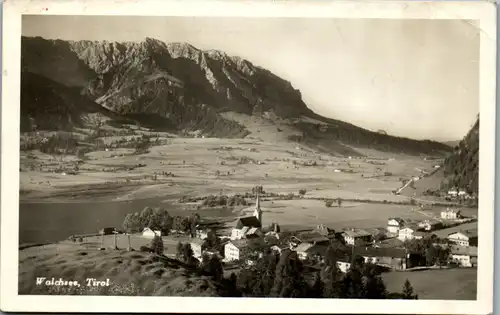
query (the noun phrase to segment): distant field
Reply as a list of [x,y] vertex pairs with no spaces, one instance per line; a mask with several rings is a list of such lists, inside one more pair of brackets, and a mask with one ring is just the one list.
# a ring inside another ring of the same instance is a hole
[[[267,190],[279,192],[296,192],[303,187],[308,190],[310,196],[352,198],[359,197],[381,200],[406,200],[408,197],[391,195],[391,191],[401,186],[400,179],[420,174],[417,169],[430,169],[433,163],[418,157],[399,155],[381,158],[375,156],[353,159],[322,154],[289,142],[263,142],[245,139],[185,138],[169,139],[169,144],[151,148],[149,153],[134,156],[131,149],[121,149],[93,152],[86,155],[90,158],[79,165],[78,175],[66,175],[49,172],[60,166],[73,166],[77,158],[69,156],[61,159],[35,151],[21,153],[20,189],[27,192],[32,191],[47,195],[67,189],[76,184],[89,184],[88,190],[92,190],[92,185],[106,183],[124,184],[127,180],[138,185],[154,185],[153,174],[158,173],[157,180],[179,185],[188,193],[194,186],[203,185],[206,190],[221,191],[228,193],[244,192],[255,185],[262,184]],[[166,192],[155,188],[139,191],[133,187],[129,189],[130,198],[147,198],[161,195]],[[123,166],[132,167],[140,163],[146,166],[124,171]],[[161,175],[162,172],[171,172],[175,177]],[[29,199],[31,194],[23,194],[22,199]],[[317,166],[304,166],[313,161]]]
[[383,274],[383,279],[387,287],[390,292],[401,292],[404,281],[408,279],[412,285],[416,294],[418,294],[420,300],[424,299],[473,300],[477,299],[477,268],[466,268],[460,269],[455,269],[428,270],[422,271],[391,272]]
[[266,226],[272,222],[279,222],[280,225],[294,227],[300,226],[305,227],[313,227],[319,224],[325,224],[334,229],[339,229],[351,227],[365,228],[386,227],[388,217],[400,217],[407,220],[422,220],[428,217],[416,212],[410,211],[412,207],[408,205],[402,205],[371,203],[363,203],[343,202],[340,208],[334,203],[332,207],[326,207],[324,201],[312,200],[285,200],[281,201],[266,201],[262,202],[264,226]]

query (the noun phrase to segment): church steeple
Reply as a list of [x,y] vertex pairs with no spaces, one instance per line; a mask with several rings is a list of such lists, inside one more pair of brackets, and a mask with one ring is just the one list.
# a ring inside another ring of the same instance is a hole
[[261,224],[262,224],[262,211],[260,207],[260,197],[257,193],[256,203],[254,212],[254,216],[258,219]]

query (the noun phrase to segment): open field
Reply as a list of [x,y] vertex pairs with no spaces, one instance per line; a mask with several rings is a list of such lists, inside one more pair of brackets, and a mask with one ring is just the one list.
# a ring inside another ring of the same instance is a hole
[[[302,188],[308,189],[311,196],[324,197],[339,197],[346,198],[360,196],[364,198],[382,200],[406,200],[407,197],[391,195],[391,191],[400,186],[400,179],[420,174],[415,168],[429,169],[433,163],[417,157],[397,156],[381,160],[362,158],[335,157],[330,155],[317,153],[289,142],[279,143],[260,142],[255,140],[239,139],[176,138],[169,140],[169,144],[151,148],[149,153],[134,156],[128,148],[87,153],[87,159],[79,161],[77,175],[67,175],[50,172],[58,167],[69,168],[76,164],[77,158],[69,156],[62,159],[35,151],[29,152],[21,152],[21,183],[20,187],[22,200],[39,199],[45,195],[50,198],[56,192],[63,198],[66,190],[68,195],[77,199],[78,195],[67,191],[75,185],[86,185],[86,191],[93,191],[92,185],[106,184],[114,188],[124,187],[121,199],[147,198],[169,194],[161,186],[144,189],[140,187],[157,183],[179,185],[183,187],[180,192],[188,193],[195,187],[198,194],[223,191],[232,193],[243,192],[258,184],[264,184],[267,191],[284,192],[296,192]],[[161,172],[170,172],[173,176],[163,176]],[[158,174],[156,180],[152,178],[155,172]],[[203,186],[203,191],[199,191],[199,186]]]
[[[387,218],[395,216],[414,220],[425,219],[427,215],[438,216],[441,208],[435,207],[423,214],[418,212],[411,212],[412,206],[392,204],[383,202],[409,203],[409,197],[392,195],[392,191],[401,186],[401,179],[418,175],[421,170],[430,170],[436,162],[413,156],[393,155],[372,150],[363,150],[367,157],[341,157],[319,152],[289,141],[275,142],[249,139],[182,138],[168,138],[168,144],[150,147],[148,153],[134,154],[132,149],[118,148],[87,153],[84,159],[78,159],[74,156],[57,157],[35,151],[21,151],[20,191],[20,242],[51,241],[65,239],[71,234],[92,233],[105,226],[120,226],[126,214],[140,211],[146,206],[162,206],[175,215],[187,214],[186,204],[175,204],[183,196],[197,197],[221,193],[230,195],[250,192],[255,185],[263,185],[265,192],[284,194],[292,193],[297,194],[303,188],[307,192],[301,200],[263,200],[264,226],[276,221],[286,228],[311,227],[323,222],[335,229],[350,227],[368,228],[385,226]],[[221,218],[235,218],[240,214],[229,209],[222,214],[209,210],[200,210],[200,215]],[[321,198],[346,198],[341,207],[327,208]],[[61,173],[53,172],[57,169],[71,169],[76,166],[78,171]],[[346,200],[368,200],[376,203],[350,202]]]
[[[29,248],[20,251],[19,276],[19,294],[82,294],[117,295],[145,295],[149,296],[160,295],[193,296],[220,296],[216,285],[210,280],[187,267],[178,261],[152,254],[137,251],[115,250],[109,250],[99,251],[95,246],[88,248],[79,245],[62,243]],[[53,276],[56,280],[61,279],[71,281],[78,281],[79,286],[67,287],[53,287],[36,286],[36,277],[46,277],[49,281]],[[87,287],[86,278],[94,278],[98,280],[110,281],[110,287]]]
[[425,299],[460,300],[473,300],[477,299],[477,268],[458,268],[456,269],[438,269],[418,271],[394,272],[384,273],[382,276],[387,288],[391,292],[400,292],[405,279],[408,279],[412,285],[416,294],[418,294],[420,300]]

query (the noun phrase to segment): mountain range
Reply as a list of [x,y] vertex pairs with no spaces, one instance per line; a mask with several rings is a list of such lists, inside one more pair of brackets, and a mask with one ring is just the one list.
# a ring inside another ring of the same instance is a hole
[[298,142],[316,149],[342,155],[362,155],[358,149],[368,148],[386,152],[441,156],[449,153],[454,149],[445,144],[428,140],[422,141],[388,135],[385,131],[370,131],[343,121],[320,116],[307,107],[300,92],[289,82],[245,59],[214,50],[201,50],[187,43],[165,43],[149,37],[140,42],[78,41],[49,40],[38,37],[22,37],[21,56],[22,73],[21,112],[21,131],[29,131],[34,129],[55,130],[70,130],[76,127],[88,127],[92,120],[88,117],[99,117],[109,123],[133,121],[154,129],[175,132],[196,132],[205,136],[241,138],[251,135],[260,137],[271,136],[275,139]]

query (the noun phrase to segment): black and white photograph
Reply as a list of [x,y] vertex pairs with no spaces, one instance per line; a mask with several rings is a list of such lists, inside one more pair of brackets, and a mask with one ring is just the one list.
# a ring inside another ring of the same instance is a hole
[[[99,13],[97,1],[81,14],[76,6],[32,4],[9,11],[19,32],[9,60],[19,59],[15,68],[4,58],[4,81],[12,82],[9,101],[17,94],[17,103],[2,102],[2,251],[2,265],[8,259],[13,269],[2,268],[2,275],[14,273],[10,294],[20,301],[24,298],[83,298],[87,296],[181,298],[163,305],[162,311],[201,311],[192,298],[210,298],[212,305],[202,311],[222,311],[237,301],[249,305],[297,305],[302,299],[309,307],[339,304],[339,311],[358,310],[370,300],[388,300],[380,312],[435,312],[440,302],[465,303],[447,311],[463,314],[492,308],[495,90],[495,25],[489,26],[496,7],[483,3],[450,3],[422,10],[419,3],[366,4],[365,17],[336,13],[330,15],[298,14],[308,7],[286,11],[286,3],[279,4],[267,14],[247,13],[248,7],[218,3],[219,9],[230,6],[235,13],[218,14],[205,7],[179,14],[180,1],[171,11],[145,2],[141,10],[136,2],[114,14],[111,2]],[[335,7],[309,5],[312,12],[333,11]],[[413,307],[392,307],[389,299],[412,303]],[[405,4],[413,19],[395,12]],[[459,12],[469,12],[473,17],[458,16]],[[116,310],[128,310],[116,302]],[[6,165],[6,158],[19,164]],[[36,307],[16,304],[15,308]],[[119,300],[132,304],[139,300]],[[419,17],[426,10],[429,18]]]

